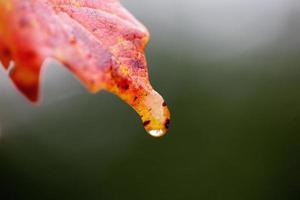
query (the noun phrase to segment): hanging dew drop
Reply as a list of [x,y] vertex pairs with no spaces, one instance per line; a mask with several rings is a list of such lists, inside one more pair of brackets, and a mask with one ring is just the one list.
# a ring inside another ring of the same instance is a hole
[[151,130],[147,131],[151,136],[156,137],[160,137],[166,134],[165,133],[164,131],[160,129],[161,130]]

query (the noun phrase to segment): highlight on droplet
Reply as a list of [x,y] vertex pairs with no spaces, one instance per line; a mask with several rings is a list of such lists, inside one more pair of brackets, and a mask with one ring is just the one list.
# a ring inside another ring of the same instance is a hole
[[164,132],[164,131],[160,129],[161,130],[151,130],[147,131],[151,136],[156,137],[160,137],[166,134],[166,132]]

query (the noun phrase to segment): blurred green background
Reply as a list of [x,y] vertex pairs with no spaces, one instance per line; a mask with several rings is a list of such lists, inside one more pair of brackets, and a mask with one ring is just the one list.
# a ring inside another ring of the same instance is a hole
[[4,70],[0,69],[0,199],[7,200],[99,199],[110,200],[119,199],[168,200],[198,199],[213,200],[233,200],[300,199],[300,18],[300,2],[296,0],[232,0],[216,1],[176,0],[152,1],[124,0],[126,7],[151,30],[152,36],[147,52],[151,80],[153,85],[165,98],[172,113],[171,129],[168,135],[157,140],[146,134],[136,113],[127,105],[111,94],[104,92],[94,95],[87,93],[83,87],[68,71],[58,64],[52,62],[45,68],[43,80],[43,100],[39,106],[34,106],[27,102],[11,85]]

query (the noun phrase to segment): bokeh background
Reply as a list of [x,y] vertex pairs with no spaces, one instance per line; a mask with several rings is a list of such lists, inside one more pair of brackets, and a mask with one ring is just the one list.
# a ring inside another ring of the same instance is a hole
[[43,99],[39,106],[34,106],[27,102],[13,87],[2,68],[0,72],[0,200],[58,200],[62,199],[111,200],[117,199],[170,200],[198,199],[213,200],[259,200],[276,199],[285,200],[300,199],[300,22],[300,0],[153,0],[149,1],[131,0],[123,0],[124,5],[150,29],[152,36],[147,52],[151,80],[155,88],[165,97],[172,113],[171,129],[168,135],[157,140],[146,134],[136,113],[127,105],[111,94],[104,92],[94,95],[89,94],[77,80],[63,67],[57,63],[50,61],[44,70],[43,85]]

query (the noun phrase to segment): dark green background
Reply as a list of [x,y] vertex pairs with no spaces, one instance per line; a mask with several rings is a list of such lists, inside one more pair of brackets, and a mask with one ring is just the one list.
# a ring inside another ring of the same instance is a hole
[[[47,68],[55,68],[54,72],[45,73],[43,101],[40,106],[32,106],[17,94],[6,78],[5,73],[1,71],[0,125],[1,129],[0,148],[0,199],[7,200],[85,199],[90,200],[98,199],[111,200],[115,199],[172,200],[196,199],[213,200],[227,199],[232,200],[300,199],[300,161],[300,39],[299,16],[296,9],[287,13],[288,17],[282,23],[283,29],[271,41],[240,50],[231,44],[227,48],[226,43],[211,43],[203,36],[196,32],[192,38],[189,34],[196,31],[184,21],[198,16],[187,16],[175,11],[176,4],[164,4],[167,13],[173,21],[167,24],[158,17],[150,14],[152,9],[141,5],[137,6],[141,1],[128,1],[125,5],[148,26],[152,33],[152,39],[147,51],[151,80],[155,88],[165,97],[172,113],[171,129],[168,135],[159,139],[152,138],[146,134],[138,117],[130,107],[111,94],[104,92],[94,95],[88,94],[82,86],[57,64],[50,64]],[[231,41],[239,47],[243,47],[244,39],[232,37]],[[256,24],[244,32],[259,28]],[[210,41],[218,40],[217,36],[212,35]],[[153,1],[153,7],[159,6],[158,1]],[[58,77],[59,81],[52,81],[54,75]],[[268,31],[268,19],[264,25]]]

